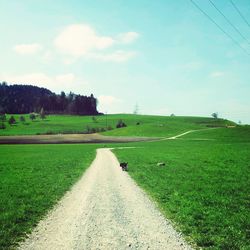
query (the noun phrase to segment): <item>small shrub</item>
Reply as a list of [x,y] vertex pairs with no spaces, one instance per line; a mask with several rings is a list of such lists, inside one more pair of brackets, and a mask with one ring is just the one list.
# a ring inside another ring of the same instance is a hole
[[218,113],[216,112],[212,113],[211,115],[214,119],[218,119]]
[[16,123],[16,121],[14,117],[15,116],[11,116],[8,121],[9,124],[12,125]]
[[36,119],[36,117],[35,113],[31,113],[29,116],[32,121]]
[[116,128],[120,128],[128,126],[121,120],[119,120],[116,126]]
[[20,116],[19,120],[21,121],[19,122],[25,122],[25,117],[24,116]]

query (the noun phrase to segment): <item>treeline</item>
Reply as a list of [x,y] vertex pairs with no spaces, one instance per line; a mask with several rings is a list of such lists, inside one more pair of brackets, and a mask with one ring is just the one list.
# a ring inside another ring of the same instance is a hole
[[36,86],[28,85],[9,85],[4,82],[0,84],[0,113],[18,114],[22,114],[34,112],[38,112],[42,109],[48,114],[66,114],[89,115],[96,115],[100,114],[97,110],[97,99],[93,95],[87,96],[78,95],[71,92],[67,95],[63,92],[59,95],[56,94],[45,88],[41,88]]

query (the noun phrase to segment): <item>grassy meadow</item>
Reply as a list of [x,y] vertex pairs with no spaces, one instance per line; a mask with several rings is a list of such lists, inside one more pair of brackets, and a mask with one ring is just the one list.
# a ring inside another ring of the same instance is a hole
[[[173,117],[167,116],[133,115],[127,114],[121,114],[94,116],[82,116],[60,115],[49,115],[43,120],[38,118],[33,121],[29,119],[28,113],[25,117],[25,122],[19,122],[20,115],[14,115],[16,122],[14,125],[10,125],[5,121],[6,129],[0,129],[0,135],[29,135],[42,134],[85,133],[89,130],[95,129],[98,132],[100,132],[105,135],[120,136],[152,136],[163,137],[170,136],[187,131],[187,130],[221,126],[234,125],[234,123],[230,121],[222,119],[217,119],[201,117],[182,117],[177,116]],[[122,120],[127,126],[127,127],[116,129],[116,125],[119,120]],[[113,130],[103,132],[108,128]],[[10,115],[7,115],[7,120],[9,119]]]
[[[21,135],[55,133],[83,133],[87,126],[94,128],[104,128],[108,125],[114,128],[120,118],[126,123],[128,127],[105,131],[103,135],[122,136],[137,136],[170,137],[191,130],[198,130],[174,140],[167,140],[152,142],[129,143],[125,145],[138,147],[123,150],[115,149],[114,152],[120,161],[129,161],[129,175],[155,200],[166,217],[172,221],[176,228],[183,232],[187,239],[199,248],[208,249],[250,249],[248,244],[250,229],[249,219],[250,153],[250,126],[237,126],[233,128],[226,127],[236,125],[228,120],[199,117],[173,117],[134,115],[119,114],[119,115],[98,116],[94,119],[90,116],[71,116],[49,115],[45,120],[37,119],[32,123],[26,115],[26,123],[18,122],[18,115],[14,115],[18,124],[0,130],[0,135]],[[0,199],[1,203],[0,224],[0,248],[7,249],[11,248],[30,231],[47,212],[79,178],[95,157],[95,149],[103,146],[102,144],[68,145],[1,145],[0,171],[1,175],[0,184]],[[156,166],[159,162],[167,163],[164,167]],[[118,147],[122,144],[106,145],[113,147]]]
[[16,242],[23,238],[37,223],[46,213],[78,179],[89,165],[95,156],[96,145],[75,145],[0,145],[1,156],[0,161],[0,171],[1,175],[0,182],[0,249],[12,249]]
[[250,140],[250,125],[245,125],[243,126],[237,126],[234,128],[220,128],[215,130],[217,131],[211,130],[203,130],[197,131],[194,133],[187,134],[182,137],[182,139],[197,139],[197,140],[201,139],[206,139],[217,140],[227,142],[234,142],[232,143],[239,142],[249,142]]
[[[249,249],[250,218],[249,209],[250,202],[249,198],[250,176],[250,130],[248,126],[241,128],[222,128],[204,131],[198,131],[184,136],[179,139],[147,143],[135,143],[139,147],[123,150],[113,150],[120,161],[129,161],[129,173],[134,180],[156,201],[167,218],[171,219],[177,228],[182,231],[190,241],[200,248],[207,249]],[[156,165],[160,162],[164,162],[166,166],[160,167]],[[216,140],[207,141],[198,139],[198,138],[207,139],[211,138]]]

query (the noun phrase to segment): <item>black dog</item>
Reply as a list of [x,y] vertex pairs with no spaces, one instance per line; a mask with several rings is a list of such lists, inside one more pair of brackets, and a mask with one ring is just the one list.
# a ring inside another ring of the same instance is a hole
[[121,164],[120,162],[120,167],[121,167],[123,171],[127,171],[128,169],[128,162],[126,163],[127,162],[122,162]]

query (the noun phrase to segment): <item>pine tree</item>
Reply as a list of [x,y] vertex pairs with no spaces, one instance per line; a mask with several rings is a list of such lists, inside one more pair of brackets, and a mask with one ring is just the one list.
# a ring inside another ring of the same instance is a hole
[[41,108],[40,113],[40,117],[41,119],[45,119],[46,118],[45,113],[43,108]]

